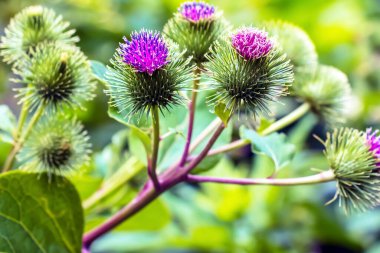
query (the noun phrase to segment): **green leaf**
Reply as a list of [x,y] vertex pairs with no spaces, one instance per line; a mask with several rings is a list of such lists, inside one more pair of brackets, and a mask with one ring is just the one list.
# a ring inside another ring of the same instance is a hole
[[226,108],[226,105],[223,103],[219,103],[215,106],[214,111],[215,115],[216,115],[221,119],[225,126],[229,125],[228,124],[228,121],[231,116],[232,112],[230,109]]
[[0,175],[0,252],[65,253],[75,253],[80,252],[81,247],[83,228],[83,213],[79,196],[75,188],[67,179],[58,176],[50,183],[47,174],[29,173],[17,170]]
[[140,128],[143,125],[148,125],[150,124],[146,122],[144,122],[148,120],[146,118],[142,118],[139,124],[140,125],[136,125],[131,122],[129,122],[127,118],[119,113],[115,107],[109,106],[108,113],[109,116],[119,122],[123,124],[131,129],[131,136],[132,134],[135,136],[140,140],[144,147],[145,151],[149,154],[151,153],[151,143],[149,135],[144,131]]
[[90,62],[91,68],[93,73],[96,78],[96,79],[105,84],[107,83],[107,81],[105,77],[105,74],[107,70],[106,66],[102,63],[98,61],[92,60]]
[[261,117],[260,120],[260,124],[256,129],[257,132],[259,133],[266,129],[267,128],[275,121],[274,118],[270,118],[270,119],[263,117]]
[[16,118],[7,105],[0,105],[0,141],[6,142],[9,143],[13,143],[13,133],[16,127]]
[[247,139],[251,141],[252,145],[252,151],[257,154],[265,155],[269,157],[273,160],[275,167],[276,171],[282,168],[288,164],[291,160],[294,154],[295,149],[295,145],[286,142],[286,135],[277,133],[272,134],[264,137],[259,135],[256,131],[242,127],[241,126],[240,133],[241,138]]

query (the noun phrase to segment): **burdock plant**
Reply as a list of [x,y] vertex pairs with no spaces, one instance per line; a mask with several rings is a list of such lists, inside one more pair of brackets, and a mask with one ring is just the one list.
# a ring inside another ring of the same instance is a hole
[[[90,216],[99,211],[108,215],[107,211],[94,208],[105,199],[120,191],[135,174],[146,180],[134,199],[107,219],[83,234],[82,252],[89,252],[93,242],[141,210],[174,186],[183,183],[214,183],[244,185],[301,185],[335,181],[337,186],[335,197],[346,212],[363,211],[379,205],[380,138],[376,130],[361,131],[348,128],[337,128],[330,131],[325,139],[317,137],[323,145],[328,167],[315,175],[292,178],[278,178],[275,174],[267,178],[237,178],[201,175],[200,164],[215,156],[250,145],[254,151],[285,159],[288,145],[280,145],[285,140],[277,132],[294,123],[309,111],[318,115],[328,128],[344,121],[343,112],[351,89],[346,75],[336,68],[319,64],[313,43],[302,29],[288,23],[272,22],[259,27],[247,26],[231,30],[218,7],[202,2],[184,2],[165,26],[163,32],[142,29],[124,37],[107,67],[98,62],[92,62],[93,73],[85,56],[75,45],[77,39],[64,21],[52,11],[43,7],[30,7],[17,14],[7,29],[0,46],[4,61],[13,64],[17,82],[23,86],[15,90],[22,108],[16,127],[9,122],[12,148],[2,172],[18,168],[39,173],[48,173],[50,179],[57,175],[69,175],[91,163],[89,138],[83,127],[71,116],[63,115],[85,106],[83,102],[93,98],[94,85],[93,74],[104,83],[109,101],[109,115],[125,125],[130,138],[127,146],[123,140],[125,136],[118,134],[113,139],[121,148],[110,147],[105,153],[114,165],[120,160],[120,169],[91,170],[108,175],[100,188],[83,201],[83,207]],[[252,120],[275,115],[272,109],[283,96],[290,95],[302,105],[276,121],[268,121],[256,129],[241,127],[239,139],[229,143],[226,129],[245,124],[238,115],[243,113]],[[53,226],[39,228],[36,238],[53,230],[60,236],[69,225],[60,226],[60,221],[83,215],[64,207],[53,217],[52,212],[45,212],[43,225],[53,221]],[[41,191],[33,200],[43,202],[41,210],[52,205]],[[213,116],[214,120],[206,128],[195,131],[196,125],[207,121],[205,114]],[[74,252],[81,250],[60,239],[54,247],[61,244]],[[0,238],[6,238],[18,232],[13,230],[5,235],[0,233]],[[131,149],[130,156],[123,153],[125,145]],[[272,145],[279,145],[280,155],[275,150]],[[96,156],[97,163],[106,164],[102,159]],[[143,167],[146,179],[138,173]],[[52,238],[44,236],[41,245]],[[58,187],[49,180],[49,188]],[[82,235],[82,224],[76,224]],[[8,251],[4,247],[0,244],[0,251]],[[0,179],[13,173],[4,173]],[[75,240],[81,244],[82,237]],[[11,244],[18,249],[23,246]],[[170,164],[162,162],[170,159]],[[68,239],[73,234],[70,229]]]
[[[33,6],[25,9],[15,16],[11,21],[5,32],[5,36],[1,38],[1,54],[5,61],[14,65],[13,69],[16,76],[13,80],[21,84],[20,88],[16,88],[18,100],[22,107],[17,126],[11,133],[13,148],[6,161],[2,171],[9,171],[13,166],[15,157],[30,138],[34,139],[34,150],[29,148],[30,152],[21,156],[29,158],[20,160],[20,165],[27,160],[32,160],[40,155],[34,151],[40,149],[46,149],[49,142],[49,150],[60,150],[63,144],[58,141],[39,142],[35,140],[44,140],[44,133],[64,130],[63,121],[53,121],[57,114],[65,110],[65,112],[74,111],[78,108],[83,108],[83,102],[91,100],[94,96],[94,82],[88,60],[75,44],[78,40],[68,23],[62,20],[62,16],[57,16],[54,11],[41,6]],[[34,130],[41,117],[53,124],[45,124],[43,130]],[[29,168],[38,166],[47,168],[46,162],[52,157],[47,155],[44,163],[27,162],[36,166],[25,166]],[[74,135],[78,135],[78,139],[83,137],[80,132],[73,130],[73,136],[67,138],[74,140]]]
[[53,10],[40,6],[31,6],[23,10],[12,19],[9,25],[5,30],[5,36],[1,38],[1,43],[0,48],[2,49],[0,55],[4,56],[4,61],[8,63],[23,63],[22,59],[27,58],[35,47],[42,42],[58,42],[64,45],[73,45],[79,41],[78,37],[74,36],[75,30],[69,28],[69,23],[64,21],[61,16],[56,15]]
[[91,145],[90,145],[88,136],[82,125],[74,119],[58,115],[57,117],[51,117],[41,120],[32,131],[28,139],[25,143],[19,155],[19,159],[23,164],[22,168],[29,170],[46,171],[51,176],[57,174],[67,174],[85,165],[89,162],[89,157]]
[[205,66],[210,80],[209,84],[211,88],[215,89],[215,95],[208,101],[213,104],[224,103],[227,110],[240,112],[242,110],[256,115],[260,112],[269,112],[268,103],[276,100],[280,96],[287,94],[287,86],[291,84],[293,80],[293,71],[288,59],[275,46],[266,32],[250,27],[246,27],[238,30],[229,35],[215,47],[207,57],[209,61]]
[[181,50],[186,49],[186,56],[192,56],[194,62],[200,64],[206,60],[206,55],[210,49],[226,32],[229,28],[228,24],[224,19],[221,11],[217,10],[217,8],[204,2],[197,2],[185,2],[178,8],[178,12],[174,14],[174,17],[170,19],[164,28],[164,33],[171,39],[179,45]]

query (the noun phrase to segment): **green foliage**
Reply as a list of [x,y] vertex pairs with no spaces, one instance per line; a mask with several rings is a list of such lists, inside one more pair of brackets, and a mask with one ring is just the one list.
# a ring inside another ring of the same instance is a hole
[[[334,191],[334,184],[327,184],[315,186],[276,188],[269,186],[246,187],[216,184],[202,184],[198,188],[183,184],[177,186],[136,216],[121,225],[116,231],[96,241],[91,250],[95,252],[159,252],[163,251],[242,252],[274,252],[283,253],[339,250],[372,253],[378,252],[379,248],[377,241],[379,212],[375,210],[361,215],[342,216],[336,205],[322,206]],[[376,68],[379,45],[377,5],[374,0],[364,2],[339,0],[325,1],[242,1],[210,0],[221,8],[234,24],[261,24],[263,19],[284,19],[289,21],[268,23],[266,29],[293,66],[295,83],[289,92],[311,104],[315,115],[310,114],[284,130],[288,137],[276,134],[266,137],[257,136],[253,140],[254,151],[259,151],[258,145],[275,150],[279,162],[288,145],[294,144],[297,152],[286,160],[274,177],[286,178],[310,175],[310,167],[323,168],[330,166],[311,137],[311,131],[320,134],[323,124],[316,125],[318,116],[333,125],[347,116],[342,107],[349,107],[348,124],[362,130],[369,125],[377,126],[380,122],[378,115],[379,88]],[[86,231],[98,225],[132,200],[146,180],[146,155],[151,147],[150,142],[150,117],[128,116],[112,105],[108,111],[109,119],[100,115],[106,115],[105,96],[99,96],[90,104],[82,104],[90,109],[82,114],[90,131],[95,150],[92,163],[78,174],[70,175],[85,204],[98,191],[108,193],[86,211]],[[196,51],[209,51],[211,40],[228,33],[228,29],[214,30],[215,26],[175,23],[164,24],[181,1],[127,1],[93,0],[89,1],[64,1],[49,4],[78,28],[83,49],[91,58],[107,62],[118,40],[129,31],[145,27],[156,29],[172,30],[185,28],[175,34],[181,49],[187,49],[185,56],[192,55],[195,62],[205,61],[204,55],[195,56]],[[258,178],[270,176],[276,162],[269,154],[251,157],[247,148],[207,158],[193,172],[207,171],[208,175],[222,177]],[[21,47],[18,41],[55,42],[45,34],[51,18],[32,14],[29,20],[32,26],[19,28],[16,16],[1,40],[0,53],[7,62],[14,62],[18,58],[27,58],[37,46]],[[165,170],[181,157],[186,136],[188,115],[186,107],[176,106],[165,112],[161,125],[161,134],[167,136],[160,144],[160,172]],[[232,121],[213,148],[221,147],[238,137],[237,129],[244,120],[249,121],[258,133],[273,123],[272,119],[286,115],[294,106],[293,97],[282,101],[286,106],[270,104],[270,120],[260,115],[260,126],[257,127],[259,117],[241,117],[239,122]],[[0,166],[14,140],[16,120],[8,108],[0,106]],[[323,76],[311,71],[315,66],[317,56],[314,49],[318,50],[320,62],[345,70],[352,84],[354,100],[348,100],[348,87],[346,78],[335,78],[336,71],[326,71]],[[204,97],[198,98],[193,141],[215,117],[205,106]],[[74,44],[78,39],[63,20],[50,10],[43,8],[45,12],[53,13],[56,21],[53,36],[67,38],[62,44]],[[25,1],[14,0],[1,3],[0,25],[24,5]],[[98,82],[107,86],[106,69],[101,62],[91,61],[91,69]],[[225,122],[228,114],[219,102],[212,111]],[[8,69],[0,67],[0,92],[4,90]],[[340,184],[355,194],[364,184]],[[1,98],[16,112],[15,103],[7,92]],[[191,155],[198,155],[207,141],[203,141]],[[220,90],[202,91],[198,94],[220,94]],[[342,153],[344,167],[349,164],[350,157]],[[30,30],[24,33],[10,34],[15,27],[20,31]],[[315,49],[309,37],[299,27],[304,28],[316,44]],[[23,247],[24,238],[15,242],[17,247]],[[13,202],[2,209],[14,211]],[[215,33],[202,33],[199,28],[206,28]],[[33,227],[41,220],[33,217]],[[201,88],[206,87],[204,80],[202,73]],[[65,206],[62,210],[70,212],[72,208]],[[21,199],[31,193],[27,189]],[[16,181],[10,181],[15,187],[20,184]],[[55,180],[47,187],[56,187]],[[20,251],[30,252],[34,249],[27,248]],[[0,238],[0,252],[4,243]],[[179,21],[175,15],[170,21]],[[332,82],[328,85],[319,85],[324,82]],[[25,210],[33,210],[29,204]],[[137,161],[136,166],[128,161]],[[11,176],[13,172],[0,177]],[[38,14],[39,7],[33,11]],[[52,248],[51,252],[60,252]]]
[[67,180],[61,177],[56,177],[57,183],[49,183],[49,178],[47,174],[41,174],[27,173],[20,171],[15,171],[0,176],[0,197],[1,201],[0,208],[0,252],[17,252],[76,253],[81,250],[81,240],[83,229],[83,215],[79,197],[73,185]]
[[7,105],[0,105],[0,141],[1,141],[9,143],[13,143],[13,132],[15,131],[16,127],[16,118]]
[[214,109],[215,116],[216,115],[221,119],[225,126],[226,125],[227,127],[229,119],[232,115],[233,112],[227,108],[226,109],[226,105],[222,103],[217,103]]
[[[129,120],[121,115],[117,112],[115,107],[111,106],[109,106],[108,111],[108,115],[112,118],[130,128],[131,130],[131,134],[132,138],[139,140],[143,146],[147,155],[151,153],[151,143],[150,145],[151,140],[148,134],[140,127],[145,126],[147,126],[150,121],[148,118],[143,118],[137,121]],[[139,153],[142,155],[144,154]]]
[[91,68],[92,72],[98,81],[99,81],[104,84],[106,84],[107,83],[105,75],[107,70],[104,64],[98,61],[91,60],[90,63]]
[[286,137],[284,134],[274,133],[268,136],[261,136],[253,130],[248,129],[242,126],[240,130],[240,135],[242,139],[248,139],[252,144],[252,151],[258,154],[266,155],[271,158],[275,166],[274,173],[288,164],[291,160],[294,154],[295,150],[295,145],[291,144],[286,141]]

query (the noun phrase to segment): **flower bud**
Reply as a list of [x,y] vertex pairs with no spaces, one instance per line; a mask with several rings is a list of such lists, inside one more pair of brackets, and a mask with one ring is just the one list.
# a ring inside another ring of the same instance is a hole
[[261,112],[269,113],[268,104],[272,101],[276,101],[279,96],[286,94],[287,86],[293,82],[293,74],[292,67],[284,54],[277,49],[272,41],[265,32],[254,28],[243,28],[236,31],[230,36],[218,43],[207,58],[209,61],[205,65],[208,77],[208,83],[215,93],[208,101],[211,104],[224,103],[227,110],[232,111],[251,113],[256,116]]
[[9,25],[5,30],[5,36],[1,38],[0,49],[1,49],[0,53],[3,57],[5,62],[14,63],[30,56],[30,52],[34,50],[39,43],[57,42],[66,45],[72,45],[80,40],[75,36],[73,36],[76,31],[68,29],[69,23],[63,21],[61,16],[57,16],[53,10],[40,6],[32,6],[26,8],[19,13],[11,20]]
[[337,123],[343,123],[345,120],[343,116],[345,109],[345,104],[348,100],[351,90],[348,80],[345,74],[336,68],[328,66],[320,65],[315,69],[303,73],[297,84],[292,87],[295,95],[299,97],[310,104],[314,113],[315,113],[330,125],[333,125]]
[[91,147],[87,133],[83,128],[83,126],[74,119],[70,119],[59,115],[54,115],[54,117],[43,118],[35,127],[28,138],[18,157],[24,168],[30,170],[37,170],[49,172],[49,175],[66,173],[77,169],[89,162],[90,149]]
[[229,30],[229,26],[222,16],[222,12],[218,11],[214,6],[201,2],[192,1],[194,2],[185,2],[179,7],[178,12],[174,14],[174,17],[170,19],[164,28],[164,33],[172,40],[180,46],[180,50],[186,50],[185,56],[191,56],[198,65],[206,60],[205,55],[214,44],[218,40]]
[[308,69],[313,69],[317,67],[318,61],[318,57],[313,43],[307,34],[300,28],[290,23],[277,21],[278,22],[270,22],[265,24],[265,28],[269,35],[277,42],[277,46],[286,54],[291,63],[294,67],[295,77],[295,82],[294,87],[298,81],[298,73],[304,71]]
[[63,105],[71,107],[82,106],[83,101],[91,100],[94,96],[94,91],[95,87],[92,76],[91,70],[87,59],[79,49],[73,46],[63,46],[60,44],[50,44],[40,44],[34,49],[31,52],[32,57],[26,59],[23,66],[17,66],[15,72],[20,76],[17,81],[25,85],[25,87],[18,89],[18,96],[21,102],[29,100],[32,108],[44,104],[50,109],[60,109]]
[[112,105],[116,107],[126,117],[130,117],[136,114],[141,115],[145,112],[149,113],[152,108],[156,107],[162,112],[169,109],[174,105],[182,104],[184,99],[180,94],[180,90],[186,90],[188,81],[192,80],[192,73],[194,66],[190,64],[191,59],[185,59],[183,56],[184,52],[178,51],[178,46],[165,39],[157,32],[146,30],[132,33],[131,40],[124,39],[125,43],[120,45],[120,47],[115,54],[107,71],[106,76],[109,86],[107,92],[110,96]]
[[337,184],[337,191],[335,196],[332,200],[339,199],[339,203],[344,209],[346,213],[350,213],[356,210],[364,211],[379,205],[380,184],[379,163],[379,155],[380,139],[377,135],[377,131],[368,130],[364,132],[348,128],[341,128],[327,134],[327,139],[323,143],[325,147],[324,153],[328,161],[331,170],[334,172]]

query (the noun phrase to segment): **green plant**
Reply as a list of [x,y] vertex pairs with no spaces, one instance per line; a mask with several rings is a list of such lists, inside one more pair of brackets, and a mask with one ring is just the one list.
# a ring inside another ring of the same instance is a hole
[[[241,185],[277,185],[282,186],[312,184],[335,181],[337,185],[336,196],[346,212],[369,209],[379,204],[377,197],[380,191],[379,166],[380,138],[375,131],[362,131],[339,127],[328,133],[325,141],[317,137],[325,147],[325,155],[329,167],[314,175],[291,178],[277,178],[275,173],[270,178],[249,178],[200,175],[215,166],[215,156],[251,145],[253,153],[264,154],[272,159],[277,173],[297,150],[279,132],[311,111],[330,126],[344,122],[343,110],[350,91],[347,76],[335,68],[318,64],[313,44],[302,30],[288,23],[275,22],[266,24],[263,29],[248,26],[232,30],[216,8],[203,2],[189,2],[183,4],[165,27],[163,34],[145,29],[132,33],[131,38],[124,38],[107,68],[100,62],[89,62],[76,45],[77,38],[64,21],[51,10],[39,6],[26,8],[12,20],[1,42],[1,54],[6,62],[11,64],[22,87],[17,90],[17,97],[22,107],[18,122],[6,106],[1,107],[7,112],[1,116],[6,124],[1,126],[1,140],[10,143],[13,147],[3,168],[3,173],[0,177],[0,198],[7,206],[0,205],[0,226],[7,228],[0,231],[0,250],[55,252],[89,252],[93,242],[151,204],[174,186],[184,183],[215,183]],[[114,142],[120,142],[103,151],[112,157],[107,179],[81,203],[75,189],[65,177],[90,167],[96,167],[96,155],[91,159],[87,134],[76,120],[64,115],[83,108],[83,102],[92,99],[96,82],[105,85],[105,92],[109,97],[109,116],[125,125],[127,131],[116,134]],[[128,182],[142,175],[144,181],[135,197],[105,220],[83,233],[83,210],[88,214],[100,212],[96,207],[116,195],[131,197],[121,190]],[[273,122],[267,120],[279,98],[288,95],[301,102],[300,106],[287,115]],[[28,216],[17,215],[11,210],[27,208],[32,203],[40,208]],[[9,233],[27,233],[32,239],[20,244],[9,237]],[[41,233],[32,230],[34,216],[47,221],[40,226]],[[231,142],[231,131],[234,126],[240,127],[240,139]],[[69,201],[71,208],[63,211],[55,206],[55,198],[61,208]],[[25,199],[19,194],[13,196],[20,181]],[[125,156],[122,146],[127,138],[130,152]],[[255,122],[256,128],[251,127],[250,121]]]

